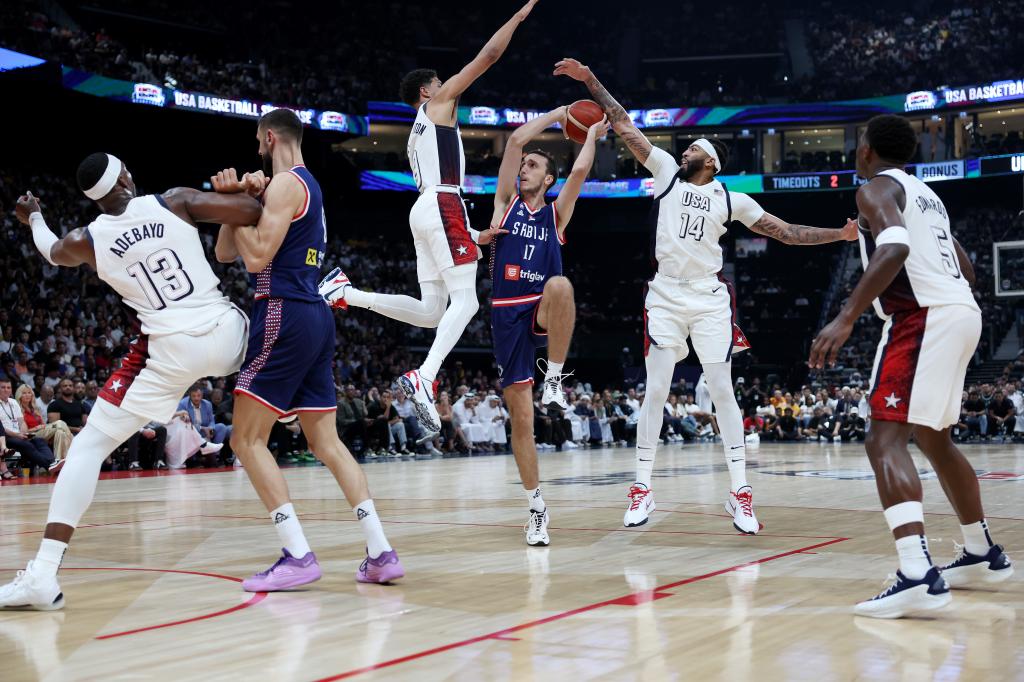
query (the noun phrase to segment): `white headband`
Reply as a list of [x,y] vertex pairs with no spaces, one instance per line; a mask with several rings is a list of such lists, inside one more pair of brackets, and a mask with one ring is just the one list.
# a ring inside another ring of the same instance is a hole
[[114,187],[121,172],[122,162],[116,157],[107,153],[107,165],[105,171],[95,185],[88,189],[84,190],[84,194],[89,198],[93,200],[99,200],[108,194]]
[[721,171],[721,164],[717,153],[709,141],[705,138],[701,138],[692,143],[707,153],[714,161],[715,172],[717,173]]

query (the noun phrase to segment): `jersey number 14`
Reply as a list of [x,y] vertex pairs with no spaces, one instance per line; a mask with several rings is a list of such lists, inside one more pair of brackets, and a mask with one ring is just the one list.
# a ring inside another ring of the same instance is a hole
[[705,217],[702,215],[693,216],[685,212],[681,214],[681,221],[680,238],[684,239],[691,236],[698,242],[704,237],[704,229]]

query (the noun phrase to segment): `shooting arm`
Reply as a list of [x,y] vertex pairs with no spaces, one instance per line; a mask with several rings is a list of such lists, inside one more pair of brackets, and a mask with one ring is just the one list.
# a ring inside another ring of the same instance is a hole
[[579,153],[554,205],[557,217],[557,227],[559,239],[564,242],[564,234],[573,214],[576,202],[593,165],[596,147],[596,140],[607,132],[607,119],[596,124],[589,129],[587,138]]

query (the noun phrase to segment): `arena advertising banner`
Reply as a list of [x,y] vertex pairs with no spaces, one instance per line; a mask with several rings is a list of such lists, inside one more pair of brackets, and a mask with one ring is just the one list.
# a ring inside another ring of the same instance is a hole
[[[255,120],[266,113],[283,106],[261,101],[239,100],[201,93],[174,89],[147,83],[137,83],[104,77],[62,66],[64,87],[78,92],[135,104],[245,118]],[[316,129],[363,135],[368,134],[368,119],[364,116],[356,116],[334,111],[287,107],[296,113],[305,125]]]
[[[1024,101],[1024,79],[1010,80],[954,87],[873,98],[832,102],[731,106],[635,109],[628,112],[635,125],[642,129],[713,126],[742,126],[786,124],[861,122],[877,114],[927,111],[989,103]],[[506,128],[516,128],[546,111],[476,105],[458,107],[458,120],[461,125]],[[372,122],[412,122],[416,111],[400,102],[369,102],[369,115]]]
[[8,71],[17,69],[37,66],[45,63],[45,60],[32,56],[0,47],[0,72]]
[[[821,173],[752,174],[717,177],[732,191],[749,194],[795,192],[853,190],[866,183],[853,170]],[[974,159],[917,164],[906,167],[907,172],[929,182],[966,179],[984,176],[1024,173],[1024,153]],[[651,178],[632,178],[613,181],[587,181],[580,196],[586,198],[633,198],[653,196],[653,182]],[[361,190],[416,191],[416,185],[411,173],[396,171],[362,171],[361,176]],[[466,195],[492,195],[496,192],[497,176],[466,175],[463,190]],[[562,178],[549,192],[549,196],[556,196],[564,183]]]

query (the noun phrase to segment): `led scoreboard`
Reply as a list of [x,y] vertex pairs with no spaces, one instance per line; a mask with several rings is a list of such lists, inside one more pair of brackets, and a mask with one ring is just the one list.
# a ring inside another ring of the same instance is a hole
[[855,188],[865,183],[862,178],[857,177],[854,171],[835,171],[820,173],[799,173],[762,175],[763,191],[768,192],[797,191],[830,190]]

